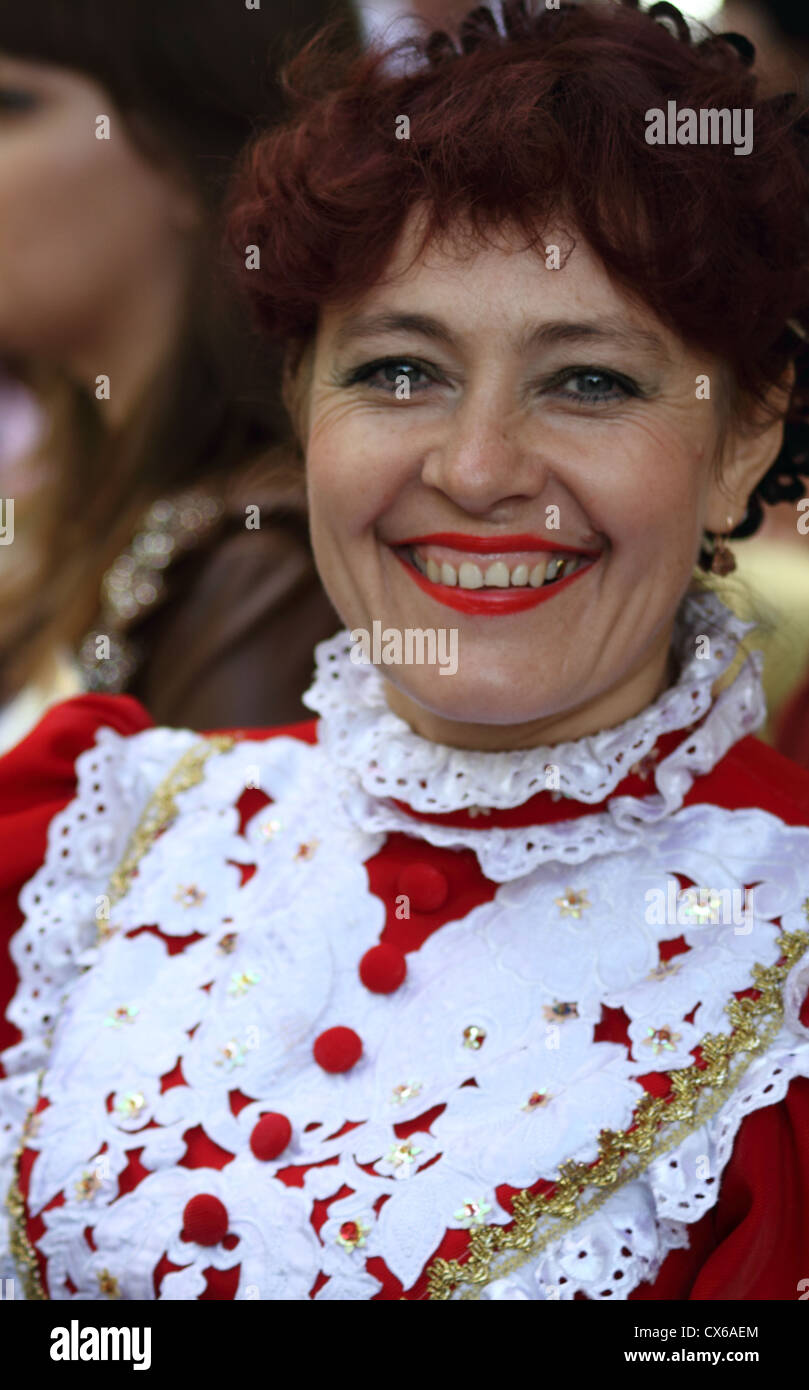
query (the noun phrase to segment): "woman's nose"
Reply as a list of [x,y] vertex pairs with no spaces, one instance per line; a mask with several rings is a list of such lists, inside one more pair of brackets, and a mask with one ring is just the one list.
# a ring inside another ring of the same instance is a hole
[[425,448],[421,477],[425,485],[439,489],[467,512],[484,513],[503,501],[519,498],[534,498],[543,490],[548,474],[548,465],[536,440],[536,426],[529,439],[525,421],[517,411],[512,412],[493,401],[485,408],[460,407],[452,417],[440,424],[440,435]]

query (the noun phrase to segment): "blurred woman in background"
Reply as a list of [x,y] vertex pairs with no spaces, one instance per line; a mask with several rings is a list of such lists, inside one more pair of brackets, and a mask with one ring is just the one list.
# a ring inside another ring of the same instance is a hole
[[112,9],[101,0],[39,0],[27,6],[0,0],[0,356],[12,379],[28,384],[45,417],[39,460],[16,461],[17,501],[14,539],[0,555],[0,747],[15,742],[49,701],[73,689],[135,693],[161,721],[194,726],[290,720],[303,714],[298,698],[310,680],[312,646],[339,626],[311,563],[303,492],[286,461],[276,359],[255,339],[229,277],[221,249],[221,210],[232,162],[257,127],[278,118],[282,96],[273,74],[291,47],[331,17],[348,42],[356,24],[344,0],[286,0],[254,10],[210,0],[178,0],[159,8],[128,0]]

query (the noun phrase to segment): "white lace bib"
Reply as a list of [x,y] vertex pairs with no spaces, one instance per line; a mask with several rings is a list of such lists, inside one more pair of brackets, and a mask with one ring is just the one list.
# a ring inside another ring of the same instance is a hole
[[[605,1190],[576,1192],[572,1216],[534,1221],[527,1250],[500,1250],[474,1289],[433,1265],[434,1296],[522,1299],[622,1297],[656,1275],[669,1249],[688,1244],[688,1228],[713,1202],[743,1115],[782,1098],[793,1075],[809,1075],[809,1034],[797,1017],[809,980],[804,902],[809,896],[809,828],[790,828],[766,811],[680,805],[685,792],[760,716],[760,690],[749,666],[716,702],[692,742],[659,764],[651,798],[619,798],[607,812],[536,830],[452,829],[406,818],[388,797],[445,811],[475,803],[511,807],[531,795],[531,779],[551,754],[466,754],[424,743],[377,703],[379,673],[336,661],[340,637],[321,645],[309,703],[322,711],[318,746],[282,736],[217,751],[186,731],[151,730],[127,739],[102,728],[95,748],[78,758],[78,796],[50,825],[48,859],[20,896],[27,919],[11,945],[21,984],[8,1015],[25,1037],[2,1056],[9,1077],[0,1083],[3,1186],[13,1185],[15,1155],[41,1070],[46,1106],[26,1128],[26,1147],[36,1152],[26,1205],[43,1223],[49,1297],[154,1299],[154,1272],[164,1254],[178,1268],[162,1277],[160,1298],[198,1298],[209,1268],[236,1270],[236,1298],[305,1299],[365,1300],[382,1286],[365,1262],[378,1256],[405,1291],[413,1287],[449,1230],[469,1229],[476,1259],[481,1229],[515,1220],[501,1193],[557,1178],[561,1164],[596,1162],[602,1130],[624,1133],[647,1102],[639,1077],[662,1069],[689,1078],[676,1123],[667,1114],[647,1158],[630,1152]],[[366,862],[383,850],[391,828],[433,845],[471,847],[496,889],[491,900],[448,920],[408,957],[406,981],[390,995],[371,993],[357,967],[384,930],[387,905],[370,890]],[[685,664],[677,687],[621,730],[552,750],[571,795],[597,803],[659,735],[709,710],[709,685],[732,657],[737,620],[728,618],[724,649],[704,673]],[[732,1024],[725,1006],[758,972],[763,1004],[749,1024],[754,1050],[730,1049],[724,1086],[701,1087],[691,1052],[709,1033],[730,1048]],[[655,916],[649,902],[683,900],[678,877],[727,898],[755,884],[754,912],[741,923],[715,921],[697,904],[683,926]],[[228,1239],[210,1247],[183,1238],[183,1209],[201,1192],[217,1197],[227,1211]],[[333,1027],[350,1027],[362,1040],[362,1058],[344,1074],[327,1073],[314,1059],[313,1042]],[[273,1160],[257,1160],[249,1138],[267,1111],[287,1116],[293,1139]],[[220,1168],[181,1166],[188,1131],[198,1127],[232,1159]],[[631,1048],[594,1039],[604,1006],[625,1011]],[[240,831],[236,802],[246,786],[258,786],[273,800]],[[117,1185],[135,1147],[149,1175],[121,1197]],[[402,1139],[394,1127],[437,1108],[430,1126]],[[318,1233],[312,1223],[315,1204],[339,1194]],[[660,944],[682,936],[690,949],[663,960]],[[149,930],[155,924],[167,938],[190,938],[175,955]],[[302,1187],[276,1176],[292,1165],[306,1167]],[[12,1256],[0,1241],[0,1277],[14,1277]],[[723,621],[713,599],[695,621]],[[182,1085],[160,1086],[179,1063]],[[20,1259],[20,1213],[11,1241]]]

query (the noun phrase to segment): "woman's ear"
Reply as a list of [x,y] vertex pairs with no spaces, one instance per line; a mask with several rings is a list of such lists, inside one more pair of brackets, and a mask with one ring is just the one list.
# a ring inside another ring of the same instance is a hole
[[727,433],[720,466],[710,488],[704,523],[708,530],[721,535],[728,530],[728,516],[736,526],[745,514],[749,497],[777,457],[783,445],[785,419],[795,379],[795,366],[791,362],[781,381],[769,393],[766,403],[758,405],[753,418],[732,425]]

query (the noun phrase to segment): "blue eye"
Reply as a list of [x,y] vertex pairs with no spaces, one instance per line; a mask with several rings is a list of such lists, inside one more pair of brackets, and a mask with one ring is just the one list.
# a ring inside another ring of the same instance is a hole
[[351,386],[362,382],[376,387],[389,394],[393,394],[399,386],[402,376],[409,382],[411,391],[424,390],[424,385],[419,384],[415,378],[420,377],[428,384],[435,379],[421,364],[412,359],[391,357],[377,360],[362,365],[350,371],[341,384]]
[[556,388],[567,387],[574,383],[578,390],[559,389],[557,393],[579,403],[594,403],[620,400],[641,394],[636,384],[629,379],[608,371],[594,368],[575,368],[557,376],[551,385]]

